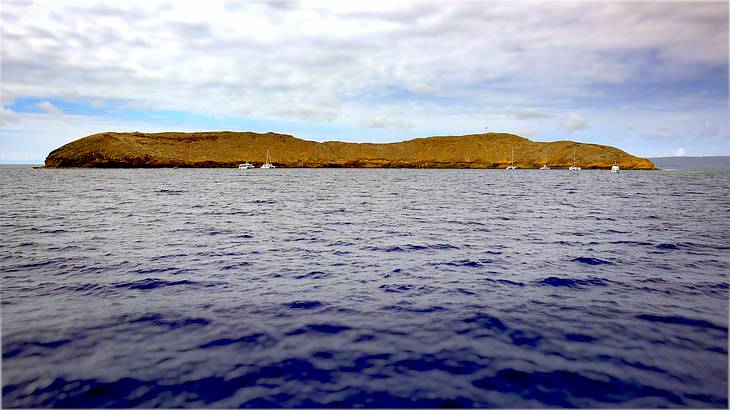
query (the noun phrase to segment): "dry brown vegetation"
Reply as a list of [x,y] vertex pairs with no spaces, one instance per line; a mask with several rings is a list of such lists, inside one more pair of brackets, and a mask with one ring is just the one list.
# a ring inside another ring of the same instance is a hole
[[268,148],[273,164],[283,167],[393,167],[416,168],[502,168],[510,164],[510,153],[514,150],[515,165],[519,168],[540,168],[546,161],[551,168],[566,168],[572,164],[572,146],[576,146],[577,164],[585,169],[608,169],[617,160],[622,169],[654,169],[654,164],[649,160],[633,156],[614,147],[565,141],[547,142],[534,142],[513,134],[495,133],[419,138],[403,142],[379,144],[370,143],[318,142],[302,140],[289,135],[271,133],[261,134],[249,132],[153,133],[110,133],[93,134],[70,143],[50,152],[44,164],[49,167],[235,167],[240,163],[248,161],[256,165],[263,163]]

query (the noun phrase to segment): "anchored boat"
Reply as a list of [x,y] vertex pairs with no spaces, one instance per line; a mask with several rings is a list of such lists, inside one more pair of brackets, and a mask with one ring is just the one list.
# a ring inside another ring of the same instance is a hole
[[550,168],[547,164],[547,156],[545,152],[544,155],[544,165],[539,169],[542,170],[550,170]]
[[270,153],[268,149],[267,150],[266,158],[265,162],[261,167],[261,169],[271,169],[276,168],[270,161]]
[[505,168],[507,169],[505,170],[514,170],[518,168],[514,165],[514,149],[512,149],[511,154],[511,164]]
[[581,169],[581,167],[577,166],[576,161],[576,148],[574,144],[573,147],[573,166],[572,164],[569,168],[569,170],[574,171],[580,171]]

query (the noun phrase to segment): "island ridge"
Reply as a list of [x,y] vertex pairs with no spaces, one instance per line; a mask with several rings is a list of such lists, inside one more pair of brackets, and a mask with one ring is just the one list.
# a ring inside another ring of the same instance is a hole
[[510,164],[511,154],[514,149],[514,163],[517,168],[539,168],[546,163],[553,168],[568,168],[573,162],[573,146],[577,151],[577,164],[584,169],[609,169],[616,162],[623,169],[647,170],[656,168],[650,160],[634,156],[610,146],[569,141],[537,142],[512,134],[502,133],[475,134],[459,136],[437,136],[392,143],[350,143],[334,141],[322,142],[303,140],[287,134],[220,131],[188,133],[173,132],[153,133],[125,133],[109,132],[90,135],[67,144],[51,152],[45,160],[45,166],[50,168],[67,167],[237,167],[239,163],[250,162],[258,166],[264,162],[267,149],[271,154],[272,163],[279,167],[441,168],[503,168]]

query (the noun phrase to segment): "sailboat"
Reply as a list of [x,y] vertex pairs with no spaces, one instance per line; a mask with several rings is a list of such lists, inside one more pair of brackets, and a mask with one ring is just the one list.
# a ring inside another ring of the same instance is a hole
[[574,171],[580,171],[581,169],[581,167],[577,166],[576,163],[576,148],[574,144],[573,147],[573,166],[572,164],[569,168],[569,170]]
[[270,162],[270,153],[268,149],[267,150],[265,163],[261,166],[261,169],[270,169],[277,168],[271,163]]
[[545,152],[544,155],[544,165],[539,169],[542,170],[550,170],[550,168],[547,164],[547,157]]
[[514,165],[514,151],[512,148],[511,155],[511,164],[505,168],[507,169],[505,170],[514,170],[518,168]]

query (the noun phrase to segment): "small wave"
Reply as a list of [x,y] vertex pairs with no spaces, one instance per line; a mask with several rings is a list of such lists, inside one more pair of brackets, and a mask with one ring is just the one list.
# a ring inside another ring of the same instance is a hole
[[327,245],[328,246],[351,246],[355,244],[353,242],[345,241],[341,241],[339,240],[335,242]]
[[516,286],[522,287],[526,286],[525,284],[521,282],[517,282],[509,280],[503,279],[494,279],[487,278],[483,279],[483,280],[488,282],[502,284]]
[[161,189],[156,192],[158,193],[163,194],[174,195],[178,195],[186,192],[188,191],[180,190],[165,189]]
[[291,309],[313,309],[323,307],[324,305],[322,302],[315,300],[311,301],[297,301],[286,304],[287,307]]
[[404,359],[393,362],[392,366],[397,373],[418,372],[429,372],[437,370],[453,375],[462,375],[471,374],[481,369],[481,366],[475,362],[463,359],[464,356],[468,357],[468,352],[454,352],[442,351],[434,354],[430,353],[423,353]]
[[509,335],[513,344],[519,346],[527,346],[536,347],[542,339],[542,335],[534,331],[528,330],[515,330],[509,333]]
[[620,240],[618,241],[614,241],[608,242],[608,243],[616,245],[628,245],[645,246],[649,246],[654,244],[650,242],[637,241],[625,240]]
[[164,327],[170,329],[174,329],[193,326],[196,327],[200,327],[208,325],[210,321],[204,318],[192,318],[188,317],[182,318],[169,317],[158,313],[154,313],[127,319],[128,323],[144,323]]
[[380,286],[379,287],[379,288],[386,292],[395,293],[400,293],[409,291],[414,289],[415,287],[416,286],[405,284],[400,285],[396,284],[385,284]]
[[457,247],[452,245],[446,244],[420,245],[410,244],[406,244],[408,245],[385,247],[367,247],[364,249],[368,250],[386,252],[410,252],[428,250],[439,250],[456,249],[460,249]]
[[321,213],[327,215],[332,214],[336,214],[345,213],[348,211],[344,208],[338,208],[340,209],[335,209],[321,211],[323,212]]
[[35,262],[21,264],[13,266],[4,266],[3,271],[7,273],[12,272],[25,271],[31,269],[47,267],[52,266],[55,264],[59,264],[61,266],[68,261],[66,258],[53,258]]
[[156,256],[149,259],[151,261],[156,261],[169,259],[173,259],[181,257],[184,257],[189,256],[185,253],[177,253],[173,254],[169,254]]
[[542,279],[535,282],[538,285],[548,286],[563,287],[576,288],[584,286],[608,286],[608,281],[604,279],[599,278],[581,279],[574,279],[554,277],[547,277],[549,278]]
[[293,277],[296,279],[320,279],[328,277],[329,275],[328,273],[320,271],[313,271],[305,274],[297,275]]
[[474,291],[462,288],[457,288],[455,289],[451,289],[446,291],[446,293],[452,293],[466,295],[472,296],[473,295],[478,295],[478,293]]
[[82,283],[82,284],[67,286],[63,286],[55,290],[57,291],[70,290],[75,292],[79,292],[85,294],[94,294],[106,291],[109,287],[96,283]]
[[240,262],[233,263],[231,264],[227,264],[219,268],[220,271],[224,271],[236,269],[242,267],[250,266],[254,263],[246,261],[242,261]]
[[179,273],[179,268],[169,267],[162,268],[156,267],[150,267],[148,268],[138,268],[131,271],[136,274],[143,275],[155,274],[170,273],[172,274]]
[[612,264],[614,263],[608,261],[596,258],[588,257],[579,257],[571,260],[573,262],[591,265],[601,265]]
[[624,403],[634,398],[647,397],[657,397],[675,405],[684,405],[683,401],[675,393],[650,386],[626,382],[606,374],[597,374],[593,377],[589,377],[590,373],[582,374],[564,370],[558,370],[547,372],[527,371],[508,368],[499,370],[494,376],[482,378],[474,381],[473,386],[485,390],[519,394],[522,398],[537,400],[543,404],[561,407],[581,407],[579,398],[590,398],[606,403]]
[[269,347],[276,343],[275,339],[269,335],[264,333],[258,333],[258,332],[236,338],[221,338],[210,341],[200,345],[199,347],[203,349],[214,347],[217,347],[233,345],[243,345],[251,347]]
[[589,343],[595,341],[595,338],[592,337],[588,335],[576,333],[568,333],[564,335],[565,339],[574,342],[585,343]]
[[63,229],[51,229],[49,230],[43,230],[39,233],[44,234],[56,234],[69,232],[67,230]]
[[16,357],[31,355],[40,354],[40,350],[52,350],[65,345],[72,341],[68,339],[60,339],[47,342],[33,341],[29,342],[11,343],[3,345],[3,352],[2,356],[4,360],[10,359]]
[[463,322],[471,325],[475,325],[484,328],[498,331],[502,332],[507,330],[508,328],[501,320],[497,318],[484,313],[478,313],[468,318],[463,320]]
[[208,236],[217,236],[222,235],[229,234],[233,231],[227,230],[208,230],[204,233]]
[[[166,287],[186,285],[199,286],[204,285],[200,282],[186,280],[174,281],[168,281],[155,278],[147,278],[135,282],[119,283],[113,286],[116,288],[123,288],[137,290],[148,290]],[[205,286],[213,286],[209,284]]]
[[351,328],[347,326],[326,324],[311,324],[305,326],[286,333],[287,336],[299,335],[309,333],[316,333],[335,334],[347,331],[351,329]]
[[493,261],[489,259],[471,260],[465,259],[467,260],[461,260],[451,261],[444,264],[451,266],[468,267],[473,267],[475,268],[482,267],[486,264],[493,263]]
[[424,307],[414,307],[401,305],[395,304],[397,305],[392,305],[382,308],[382,310],[393,311],[405,312],[412,313],[427,313],[438,312],[447,310],[446,308],[437,305]]
[[664,316],[649,314],[636,315],[636,318],[650,322],[672,324],[709,329],[715,329],[727,333],[728,329],[727,327],[714,324],[704,320],[687,318],[679,316]]

